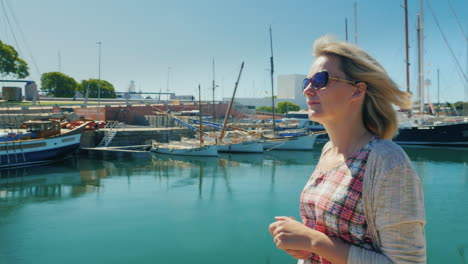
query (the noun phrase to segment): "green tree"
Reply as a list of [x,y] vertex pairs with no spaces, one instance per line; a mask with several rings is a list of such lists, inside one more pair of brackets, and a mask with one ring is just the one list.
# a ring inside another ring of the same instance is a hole
[[71,77],[59,72],[50,72],[42,74],[41,79],[41,90],[47,94],[56,97],[74,97],[75,93],[79,88],[79,84]]
[[298,111],[300,110],[300,106],[290,102],[280,102],[277,107],[276,110],[277,112],[282,114],[286,113],[290,111]]
[[5,76],[10,75],[16,78],[21,79],[25,78],[25,77],[29,76],[29,71],[28,73],[29,68],[26,62],[19,57],[17,52],[12,46],[5,44],[0,40],[0,75]]
[[257,112],[272,112],[272,107],[270,106],[271,107],[264,106],[262,106],[256,109]]
[[88,79],[90,80],[82,80],[80,87],[80,91],[82,92],[83,96],[86,96],[86,90],[89,89],[88,99],[89,98],[98,98],[98,85],[100,85],[100,98],[116,98],[116,95],[114,87],[112,84],[104,80],[92,79]]
[[468,114],[468,102],[465,102],[459,101],[454,103],[454,107],[455,107],[459,114],[464,115],[464,116]]

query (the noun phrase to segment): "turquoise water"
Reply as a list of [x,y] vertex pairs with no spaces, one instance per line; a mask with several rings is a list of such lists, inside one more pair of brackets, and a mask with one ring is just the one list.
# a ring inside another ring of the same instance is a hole
[[[275,248],[268,231],[268,226],[276,215],[299,216],[298,202],[301,190],[311,173],[320,154],[318,150],[310,152],[272,151],[261,154],[225,154],[217,158],[177,158],[152,154],[145,159],[113,158],[101,159],[83,156],[78,159],[70,159],[52,166],[1,172],[0,191],[0,263],[27,264],[60,263],[292,263],[296,261]],[[468,263],[468,150],[435,148],[405,148],[422,179],[425,195],[429,263]]]

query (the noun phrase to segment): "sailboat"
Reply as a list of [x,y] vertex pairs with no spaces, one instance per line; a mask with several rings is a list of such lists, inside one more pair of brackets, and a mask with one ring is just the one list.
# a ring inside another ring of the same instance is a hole
[[274,69],[273,53],[272,42],[272,31],[270,26],[270,44],[271,50],[270,65],[271,69],[270,70],[271,77],[272,111],[273,117],[272,119],[273,129],[271,133],[263,133],[263,135],[271,139],[264,142],[264,149],[291,150],[312,150],[316,139],[319,134],[311,133],[306,130],[284,131],[277,133],[276,128],[275,112],[274,91],[274,85],[273,81]]
[[[428,119],[428,115],[424,115],[424,91],[423,50],[423,1],[420,2],[420,13],[418,17],[418,67],[419,77],[418,81],[419,99],[419,111],[418,115],[401,120],[399,129],[393,139],[394,142],[403,145],[419,145],[442,146],[460,146],[464,147],[468,146],[468,117],[441,118],[432,116]],[[407,22],[407,0],[404,1],[405,12],[405,22]],[[407,23],[405,23],[406,42],[408,42],[407,25]],[[409,92],[409,71],[407,68],[407,83]],[[408,51],[408,43],[406,48]]]
[[252,135],[239,130],[227,131],[229,117],[231,113],[232,107],[239,82],[244,65],[244,62],[242,62],[240,71],[237,80],[235,84],[234,92],[229,105],[226,112],[224,122],[219,133],[215,132],[208,135],[211,135],[210,139],[215,141],[218,145],[218,152],[231,152],[254,153],[262,153],[264,150],[263,143],[260,139],[260,137],[256,137]]
[[209,143],[205,144],[203,137],[203,127],[201,113],[201,89],[199,84],[199,126],[200,127],[196,128],[185,122],[177,118],[172,115],[170,115],[175,121],[193,130],[194,131],[198,131],[199,135],[198,140],[194,139],[184,139],[184,138],[180,141],[171,141],[167,143],[161,143],[154,141],[152,142],[150,151],[163,154],[175,155],[192,156],[196,156],[213,157],[218,156],[218,148],[216,144]]

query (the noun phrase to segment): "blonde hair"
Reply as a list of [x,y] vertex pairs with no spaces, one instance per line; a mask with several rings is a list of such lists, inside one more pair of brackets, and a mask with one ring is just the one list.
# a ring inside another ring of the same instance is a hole
[[398,120],[393,104],[401,108],[399,109],[409,109],[411,104],[409,94],[400,90],[381,65],[372,57],[364,51],[355,45],[344,42],[340,42],[329,36],[325,35],[315,41],[313,50],[316,58],[320,56],[333,55],[338,56],[341,62],[340,68],[346,75],[348,79],[365,82],[367,86],[366,95],[364,99],[362,111],[362,118],[365,126],[368,131],[384,139],[392,139],[398,127]]

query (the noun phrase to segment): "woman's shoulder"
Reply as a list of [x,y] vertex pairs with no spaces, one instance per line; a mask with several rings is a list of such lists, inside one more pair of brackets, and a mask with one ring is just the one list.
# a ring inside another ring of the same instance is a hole
[[390,140],[380,139],[375,144],[372,149],[370,154],[369,159],[373,158],[377,160],[383,160],[395,163],[407,162],[409,159],[405,151],[397,144]]

